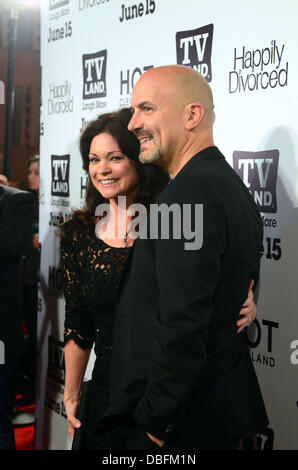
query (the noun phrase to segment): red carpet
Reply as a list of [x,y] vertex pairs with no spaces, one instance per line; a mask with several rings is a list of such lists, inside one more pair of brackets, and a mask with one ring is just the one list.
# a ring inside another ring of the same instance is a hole
[[15,429],[15,434],[16,450],[34,450],[34,441],[35,429],[35,425],[33,424],[34,425],[30,425]]
[[[16,446],[16,450],[34,450],[35,424],[25,426],[15,427],[14,431],[15,437]],[[35,409],[35,405],[28,405],[30,406],[17,407],[17,411],[25,411],[34,414]]]

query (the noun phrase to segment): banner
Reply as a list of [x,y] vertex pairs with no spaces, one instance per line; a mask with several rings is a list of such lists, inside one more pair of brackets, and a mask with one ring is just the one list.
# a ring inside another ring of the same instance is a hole
[[[179,0],[124,0],[50,0],[41,4],[41,59],[42,81],[41,130],[40,150],[41,160],[40,220],[41,268],[39,291],[38,356],[38,372],[36,418],[37,422],[36,449],[69,449],[66,414],[63,402],[64,378],[64,356],[63,339],[64,305],[59,249],[58,225],[70,216],[72,209],[83,207],[87,176],[83,171],[78,145],[80,133],[99,114],[129,106],[134,84],[146,70],[160,65],[179,64],[194,68],[204,76],[213,90],[216,119],[214,129],[215,142],[231,165],[244,181],[260,209],[264,227],[263,251],[260,282],[256,294],[258,311],[257,319],[247,332],[253,362],[261,385],[270,423],[258,440],[262,449],[298,449],[297,427],[298,407],[298,324],[297,314],[298,218],[297,88],[298,82],[296,4],[290,0],[279,2],[253,0],[245,4],[232,0],[224,4],[219,0],[213,0],[207,4],[201,0],[188,0],[182,4]],[[94,355],[89,360],[87,375],[91,373]]]

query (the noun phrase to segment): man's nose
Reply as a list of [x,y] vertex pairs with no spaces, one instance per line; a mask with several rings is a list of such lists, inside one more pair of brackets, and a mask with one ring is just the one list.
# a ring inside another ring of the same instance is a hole
[[133,132],[137,129],[141,128],[141,124],[140,122],[139,115],[136,110],[128,124],[128,130],[132,132]]

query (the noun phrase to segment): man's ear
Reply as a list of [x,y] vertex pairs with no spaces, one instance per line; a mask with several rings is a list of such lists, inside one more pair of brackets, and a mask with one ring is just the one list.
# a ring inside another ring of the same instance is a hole
[[204,114],[204,109],[203,107],[200,103],[194,102],[190,103],[188,103],[185,107],[185,129],[190,130],[191,130],[198,126],[202,119]]

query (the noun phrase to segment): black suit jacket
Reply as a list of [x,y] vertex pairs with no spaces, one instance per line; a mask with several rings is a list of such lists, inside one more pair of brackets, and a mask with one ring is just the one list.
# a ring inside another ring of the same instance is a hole
[[[170,206],[178,203],[180,208],[188,204],[196,227],[203,223],[203,243],[200,249],[186,251],[185,244],[188,240],[187,229],[181,238],[161,239],[138,239],[124,273],[115,320],[111,383],[111,401],[109,409],[97,428],[99,430],[118,421],[120,415],[131,415],[147,431],[160,438],[166,438],[168,430],[174,428],[178,430],[189,424],[203,430],[233,436],[251,436],[267,425],[268,421],[257,379],[252,364],[244,334],[237,334],[236,322],[242,305],[247,297],[249,281],[258,278],[263,231],[262,224],[258,209],[247,189],[216,147],[209,147],[191,159],[162,193],[157,202]],[[203,220],[194,220],[195,204],[203,204]]]
[[35,202],[33,196],[27,192],[12,188],[0,185],[0,339],[4,344],[6,356],[16,355],[23,351],[23,338],[22,323],[19,305],[20,286],[19,285],[18,272],[20,256],[28,250],[32,243],[32,239],[34,228],[34,214]]

